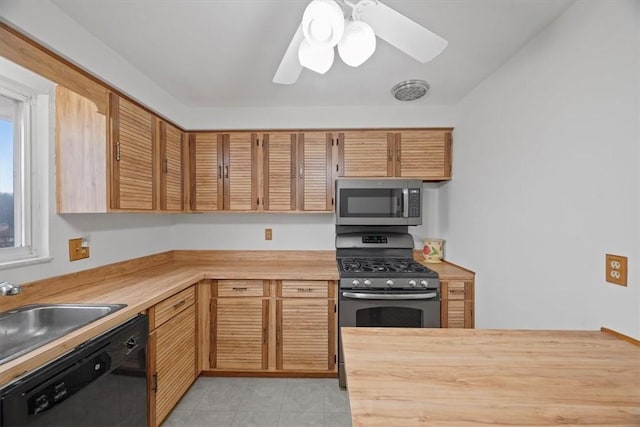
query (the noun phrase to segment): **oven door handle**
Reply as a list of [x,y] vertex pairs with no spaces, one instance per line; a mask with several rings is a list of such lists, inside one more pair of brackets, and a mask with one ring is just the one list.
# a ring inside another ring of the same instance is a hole
[[403,188],[402,190],[403,208],[402,215],[405,219],[409,217],[409,189],[407,188]]
[[381,300],[418,300],[431,299],[437,297],[437,292],[424,293],[404,294],[378,294],[355,292],[342,292],[342,296],[346,298],[358,299]]

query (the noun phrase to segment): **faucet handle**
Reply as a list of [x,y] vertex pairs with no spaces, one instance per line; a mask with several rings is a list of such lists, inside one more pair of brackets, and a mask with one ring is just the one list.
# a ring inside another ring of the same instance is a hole
[[20,293],[21,293],[22,289],[19,285],[14,285],[8,282],[4,281],[3,281],[1,282],[0,283],[0,295],[10,296],[12,295],[16,295]]

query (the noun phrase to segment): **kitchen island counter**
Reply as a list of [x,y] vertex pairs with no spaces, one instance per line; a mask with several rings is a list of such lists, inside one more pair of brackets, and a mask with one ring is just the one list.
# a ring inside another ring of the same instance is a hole
[[358,328],[342,328],[342,334],[348,389],[354,426],[389,425],[479,426],[484,425],[640,425],[640,346],[601,331],[576,331]]

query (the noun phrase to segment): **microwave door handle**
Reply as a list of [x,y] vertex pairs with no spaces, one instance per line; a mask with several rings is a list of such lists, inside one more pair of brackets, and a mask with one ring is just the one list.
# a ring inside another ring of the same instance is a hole
[[356,292],[342,292],[342,296],[346,298],[359,299],[387,300],[416,300],[431,299],[437,297],[437,292],[423,293],[401,294],[376,294]]
[[407,218],[408,218],[409,214],[409,189],[407,188],[403,188],[402,191],[403,208],[402,213],[402,217]]

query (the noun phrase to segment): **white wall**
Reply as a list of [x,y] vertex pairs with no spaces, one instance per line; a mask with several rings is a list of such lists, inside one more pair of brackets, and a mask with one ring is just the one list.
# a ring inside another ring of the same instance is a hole
[[[640,244],[640,143],[638,2],[633,0],[600,1],[578,0],[573,6],[463,100],[454,137],[454,180],[442,187],[440,205],[440,227],[447,241],[448,257],[477,271],[476,310],[477,326],[483,328],[514,328],[595,329],[606,326],[634,336],[640,336],[639,248]],[[604,256],[605,252],[629,256],[629,284],[626,288],[604,283]]]
[[[266,213],[232,214],[217,213],[215,214],[181,215],[176,218],[176,224],[173,228],[173,238],[176,249],[277,250],[335,250],[335,222],[333,214],[288,214]],[[264,228],[272,228],[273,239],[267,242],[264,238]]]
[[298,108],[292,107],[268,108],[193,108],[188,110],[188,129],[281,129],[304,128],[327,128],[331,129],[352,128],[425,127],[453,127],[455,123],[457,108],[450,106],[422,106],[418,105],[400,105],[393,107],[350,106],[312,107]]

